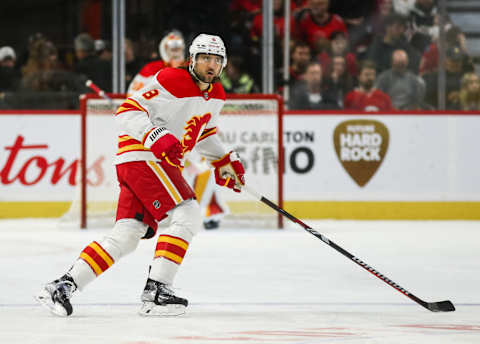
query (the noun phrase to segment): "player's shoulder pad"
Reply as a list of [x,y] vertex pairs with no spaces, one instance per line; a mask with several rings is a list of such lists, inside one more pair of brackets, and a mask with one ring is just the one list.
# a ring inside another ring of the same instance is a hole
[[166,66],[163,60],[157,60],[151,62],[147,64],[141,69],[140,74],[141,76],[145,77],[149,77],[153,76],[160,70],[166,67]]
[[[201,96],[200,90],[187,70],[182,68],[167,68],[160,70],[156,77],[158,83],[174,96],[178,98],[195,97]],[[225,92],[221,83],[217,82],[212,85],[212,87],[209,91],[209,99],[215,98],[225,100]]]
[[198,88],[192,79],[188,71],[184,69],[167,67],[159,72],[156,77],[157,82],[170,93],[176,97],[181,98],[186,97],[190,97],[198,95]]

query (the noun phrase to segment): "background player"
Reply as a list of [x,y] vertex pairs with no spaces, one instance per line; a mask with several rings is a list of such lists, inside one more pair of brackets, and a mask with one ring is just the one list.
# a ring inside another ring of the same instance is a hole
[[127,96],[132,95],[143,88],[153,79],[157,72],[164,68],[169,67],[176,68],[185,65],[185,43],[182,34],[176,30],[172,30],[163,37],[159,44],[159,51],[161,59],[153,61],[145,65],[133,79],[128,88],[127,92]]
[[199,206],[194,199],[194,193],[181,174],[183,156],[195,148],[215,169],[216,182],[239,192],[244,184],[244,169],[237,154],[224,148],[216,134],[218,117],[225,100],[225,92],[217,79],[227,62],[225,46],[219,36],[200,34],[193,41],[189,49],[190,61],[188,69],[167,68],[159,72],[143,91],[127,99],[118,109],[115,118],[119,132],[116,165],[120,189],[115,225],[109,234],[99,241],[94,241],[85,248],[66,274],[45,286],[35,298],[55,314],[65,317],[73,313],[70,298],[77,289],[81,290],[121,258],[136,249],[140,239],[154,237],[157,229],[157,222],[169,217],[170,225],[157,239],[154,257],[141,299],[143,303],[140,311],[140,315],[179,315],[184,313],[188,300],[175,296],[170,287],[191,241],[202,225]]

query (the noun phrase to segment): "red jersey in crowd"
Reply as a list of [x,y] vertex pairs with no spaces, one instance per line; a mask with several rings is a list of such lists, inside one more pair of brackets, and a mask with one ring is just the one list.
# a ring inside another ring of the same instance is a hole
[[[250,35],[253,40],[258,41],[262,37],[263,23],[263,14],[260,13],[255,16],[252,23],[252,29],[251,27]],[[283,39],[284,33],[285,23],[284,16],[283,15],[279,16],[274,16],[274,24],[275,36]],[[290,32],[293,33],[294,23],[293,17],[290,22]]]
[[261,10],[262,4],[262,0],[233,0],[230,5],[230,11],[234,12],[237,11],[244,11],[250,13],[254,13]]
[[389,111],[394,109],[390,98],[387,94],[379,90],[374,88],[370,92],[366,93],[357,89],[350,92],[345,96],[344,103],[344,109],[350,109],[368,112]]
[[[352,53],[348,53],[344,56],[346,64],[346,69],[347,73],[351,75],[353,77],[357,76],[358,72],[358,66],[356,58],[354,54]],[[320,63],[322,66],[322,70],[328,73],[331,71],[333,57],[328,54],[327,52],[323,52],[317,55],[317,59]]]
[[297,32],[298,38],[307,42],[313,49],[315,46],[315,41],[320,37],[330,39],[333,32],[338,31],[345,32],[343,33],[347,34],[347,29],[345,24],[343,20],[340,16],[334,14],[330,14],[327,20],[323,23],[319,23],[312,15],[310,11],[306,11],[297,24]]
[[426,50],[422,56],[419,68],[419,74],[422,75],[433,72],[437,69],[438,65],[439,56],[438,47],[435,43],[432,43]]

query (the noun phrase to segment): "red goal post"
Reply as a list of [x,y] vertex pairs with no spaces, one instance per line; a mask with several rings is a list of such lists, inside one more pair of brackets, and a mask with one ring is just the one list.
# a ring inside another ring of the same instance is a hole
[[[227,148],[237,150],[246,166],[246,180],[249,185],[276,202],[283,208],[283,134],[283,101],[279,95],[253,94],[249,95],[228,95],[219,120],[218,136]],[[117,147],[117,141],[113,116],[117,107],[125,100],[125,94],[108,94],[111,100],[102,98],[95,94],[82,95],[80,102],[81,114],[81,169],[80,187],[67,216],[78,221],[81,228],[86,228],[88,223],[96,223],[95,219],[102,219],[99,223],[113,224],[118,190],[113,162]],[[228,205],[230,212],[225,221],[243,226],[254,225],[283,228],[283,217],[272,211],[258,201],[254,200],[245,193],[237,194],[226,188],[218,188],[219,195]]]

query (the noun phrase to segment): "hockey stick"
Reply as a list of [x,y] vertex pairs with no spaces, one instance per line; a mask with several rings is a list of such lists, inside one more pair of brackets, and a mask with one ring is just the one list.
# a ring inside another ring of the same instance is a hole
[[85,84],[88,87],[92,90],[99,96],[109,101],[111,105],[112,103],[113,105],[113,100],[107,95],[105,91],[101,89],[94,83],[90,80],[87,80]]
[[293,222],[299,224],[302,228],[322,241],[352,261],[378,278],[425,308],[433,312],[446,312],[455,311],[455,308],[451,301],[447,300],[438,302],[426,302],[411,293],[360,259],[333,242],[323,235],[301,221],[297,218],[275,204],[247,186],[243,186],[243,189],[247,191],[251,195],[274,210],[280,213]]

